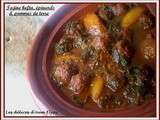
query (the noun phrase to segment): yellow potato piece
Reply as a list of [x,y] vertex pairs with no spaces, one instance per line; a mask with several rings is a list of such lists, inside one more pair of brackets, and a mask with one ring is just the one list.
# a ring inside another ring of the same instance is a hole
[[105,28],[96,14],[92,13],[85,15],[83,19],[84,26],[85,26],[87,30],[90,30],[94,28],[94,29],[97,28],[100,32],[104,33],[102,32],[105,32]]
[[104,81],[100,76],[96,76],[92,82],[91,84],[91,88],[90,91],[91,89],[90,93],[91,91],[91,96],[94,101],[96,102],[101,94],[102,91],[104,86]]
[[136,7],[132,8],[128,13],[125,13],[127,14],[123,17],[121,25],[123,28],[127,28],[131,25],[137,21],[142,14],[144,10],[144,8],[142,7]]
[[55,62],[58,63],[64,62],[68,62],[72,60],[76,62],[81,62],[81,61],[80,57],[67,53],[65,54],[56,56],[55,58]]

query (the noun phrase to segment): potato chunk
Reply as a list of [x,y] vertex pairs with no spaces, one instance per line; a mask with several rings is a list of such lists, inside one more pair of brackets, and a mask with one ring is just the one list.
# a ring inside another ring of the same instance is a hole
[[91,89],[90,93],[91,91],[91,96],[94,101],[96,102],[98,99],[103,89],[104,85],[104,81],[100,76],[96,76],[92,82],[91,84],[91,88],[90,91]]
[[93,13],[91,13],[86,15],[85,15],[83,19],[83,22],[86,29],[92,37],[92,41],[91,46],[92,46],[97,50],[102,49],[103,51],[110,41],[108,33],[105,27],[97,15]]
[[137,21],[142,14],[144,10],[144,8],[142,7],[135,7],[133,8],[127,13],[126,14],[122,20],[121,26],[124,28],[127,28]]
[[73,61],[76,62],[81,62],[81,60],[79,56],[76,56],[69,53],[64,53],[66,54],[56,56],[55,59],[55,63],[59,63],[58,64],[60,63]]
[[85,28],[93,35],[98,35],[96,34],[104,33],[105,32],[105,28],[96,14],[92,13],[89,14],[85,15],[87,16],[84,16],[83,20]]

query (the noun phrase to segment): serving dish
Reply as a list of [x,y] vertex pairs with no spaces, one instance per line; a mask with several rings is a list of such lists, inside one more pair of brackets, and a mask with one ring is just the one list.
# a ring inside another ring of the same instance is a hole
[[82,109],[75,106],[73,104],[57,87],[50,79],[49,76],[49,68],[51,64],[52,60],[52,53],[54,49],[53,43],[54,45],[55,41],[58,41],[62,35],[62,25],[66,23],[68,20],[72,20],[76,19],[83,14],[85,14],[88,12],[92,11],[96,6],[96,4],[91,5],[89,4],[66,4],[61,8],[53,15],[50,18],[44,25],[35,38],[34,43],[31,50],[28,63],[27,66],[27,75],[33,91],[38,99],[40,99],[45,106],[51,111],[55,109],[63,115],[66,116],[95,116],[116,117],[122,117],[151,116],[155,116],[156,110],[156,101],[155,99],[151,100],[148,100],[148,102],[140,106],[134,107],[125,107],[125,108],[110,112],[102,113],[98,112],[94,112]]

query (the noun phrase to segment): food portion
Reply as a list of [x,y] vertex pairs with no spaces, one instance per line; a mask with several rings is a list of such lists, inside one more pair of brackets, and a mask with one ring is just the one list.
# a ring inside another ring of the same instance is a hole
[[144,9],[143,7],[135,7],[133,8],[128,12],[126,14],[123,18],[122,20],[122,24],[121,24],[123,28],[127,28],[136,22],[143,13]]
[[93,111],[102,111],[100,112],[115,110],[127,106],[137,106],[142,104],[155,97],[155,79],[156,67],[155,62],[156,56],[155,49],[156,45],[155,26],[155,18],[145,6],[144,4],[117,4],[99,4],[93,12],[89,12],[82,16],[78,19],[73,21],[73,20],[68,21],[64,26],[63,35],[60,40],[56,43],[54,52],[53,53],[53,62],[51,66],[50,75],[51,78],[68,98],[77,106],[86,109]]

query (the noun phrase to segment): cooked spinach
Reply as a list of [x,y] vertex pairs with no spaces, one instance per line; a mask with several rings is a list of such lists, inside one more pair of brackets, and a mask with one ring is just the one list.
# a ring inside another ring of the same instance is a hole
[[107,21],[108,31],[112,33],[117,33],[121,31],[121,29],[119,25],[119,24],[114,21]]
[[88,47],[84,49],[81,55],[81,56],[84,61],[91,60],[95,60],[98,56],[98,54],[94,47]]
[[146,96],[151,95],[153,94],[152,87],[153,89],[152,83],[152,79],[151,79],[153,76],[152,68],[147,65],[143,65],[145,66],[135,66],[131,67],[129,71],[126,75],[126,76],[128,80],[128,85],[125,90],[123,96],[124,94],[125,98],[127,98],[129,102],[136,104],[137,104],[141,101],[139,100],[144,100]]
[[112,9],[112,7],[111,6],[107,6],[103,5],[105,6],[100,7],[98,11],[98,16],[99,14],[100,18],[106,21],[111,20],[114,16]]
[[111,79],[107,81],[107,87],[114,92],[116,92],[116,90],[117,90],[119,85],[118,81],[114,78]]
[[71,21],[67,23],[64,30],[66,34],[72,34],[70,35],[74,34],[75,30],[76,31],[80,33],[83,33],[84,25],[83,27],[81,23],[80,25],[80,21]]
[[122,55],[117,49],[113,49],[112,52],[112,56],[114,61],[120,65],[120,66],[125,67],[129,64],[129,62],[127,58],[124,58],[126,57]]
[[73,44],[74,48],[84,48],[86,46],[87,42],[88,38],[87,40],[88,36],[86,34],[86,36],[79,34],[73,39],[75,39]]
[[140,86],[144,85],[144,82],[147,81],[149,82],[153,76],[154,74],[152,68],[147,65],[143,65],[145,66],[135,66],[131,67],[128,74],[126,75],[128,79],[130,84],[134,84],[138,86]]
[[58,54],[62,54],[66,52],[70,52],[68,51],[72,50],[73,46],[73,40],[72,39],[68,37],[65,37],[61,39],[59,43],[56,44],[55,49]]
[[125,57],[121,55],[120,54],[119,60],[119,64],[123,66],[124,67],[126,67],[128,64],[127,58],[126,60]]
[[73,100],[73,101],[77,106],[82,107],[83,107],[84,103],[80,97],[75,95],[74,94],[72,98]]
[[130,70],[130,74],[128,76],[129,82],[130,84],[134,84],[138,86],[142,86],[143,84],[143,82],[142,82],[144,78],[144,75],[143,75],[141,70],[140,67],[134,66],[136,67],[132,67]]
[[82,26],[84,25],[79,22],[81,21],[71,21],[65,26],[65,30],[64,28],[66,34],[71,38],[74,39],[73,43],[73,47],[76,48],[81,48],[81,47],[83,48],[86,44],[86,43],[88,40],[89,35],[84,26]]
[[75,36],[79,36],[80,35],[82,39],[83,40],[87,39],[85,38],[88,37],[89,34],[87,32],[83,24],[82,25],[80,21],[71,21],[67,23],[64,30],[66,34],[70,35],[74,35],[71,37]]
[[127,85],[123,93],[124,97],[127,99],[128,103],[133,104],[139,105],[137,104],[139,104],[141,100],[140,95],[139,87],[134,85]]

